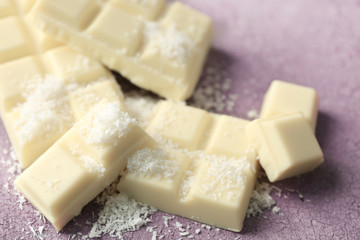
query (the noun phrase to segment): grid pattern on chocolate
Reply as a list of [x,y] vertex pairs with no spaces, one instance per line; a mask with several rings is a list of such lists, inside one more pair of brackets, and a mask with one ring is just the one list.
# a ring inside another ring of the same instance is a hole
[[[122,93],[111,74],[99,63],[63,45],[35,28],[28,23],[28,13],[37,1],[1,0],[0,5],[0,31],[7,33],[0,40],[0,114],[21,166],[26,168],[72,126],[91,106],[74,97],[74,93],[82,89],[88,88],[87,100],[95,102],[105,98],[117,101],[123,101]],[[108,95],[100,94],[101,90],[107,90]],[[78,107],[77,104],[83,105]]]
[[164,0],[151,0],[133,1],[117,0],[101,1],[83,0],[74,2],[69,0],[53,1],[41,0],[33,12],[30,18],[37,27],[63,41],[80,51],[88,53],[102,62],[107,66],[119,72],[135,84],[167,98],[178,100],[184,100],[191,95],[198,80],[210,43],[212,31],[211,20],[206,16],[180,3],[166,4]]
[[[119,183],[119,190],[127,192],[136,199],[147,203],[161,210],[234,231],[240,231],[245,217],[250,195],[255,183],[258,165],[255,153],[249,149],[245,132],[245,127],[248,121],[228,116],[212,114],[203,110],[168,101],[164,101],[159,103],[146,130],[170,153],[145,156],[140,163],[139,158],[129,158],[130,167]],[[152,169],[160,162],[178,170],[173,174],[169,174],[164,170],[160,173]],[[212,209],[212,211],[204,210],[205,209]]]
[[[124,112],[120,103],[109,102],[103,99],[79,121],[33,164],[22,173],[15,181],[15,186],[54,226],[57,230],[61,230],[63,226],[81,211],[82,207],[94,198],[106,187],[112,183],[125,168],[127,158],[140,148],[153,146],[153,141],[142,129],[138,127],[135,121]],[[103,133],[95,134],[91,131],[98,133],[106,128],[105,134],[111,133],[103,137]],[[89,122],[93,124],[93,129],[88,129]],[[106,117],[107,121],[98,120]],[[121,119],[121,124],[115,121]]]

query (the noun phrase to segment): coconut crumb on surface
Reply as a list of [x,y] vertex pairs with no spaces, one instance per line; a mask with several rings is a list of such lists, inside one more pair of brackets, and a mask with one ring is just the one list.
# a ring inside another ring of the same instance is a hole
[[272,185],[266,182],[264,182],[258,178],[258,180],[256,183],[255,188],[252,193],[248,209],[247,210],[247,217],[256,216],[260,214],[266,209],[268,209],[275,204],[275,200],[273,199],[271,195],[270,195],[273,189]]
[[158,235],[157,236],[157,232],[155,231],[153,231],[152,234],[152,240],[156,240]]
[[274,214],[278,214],[280,211],[280,207],[276,206],[275,205],[272,209],[272,213]]
[[236,101],[239,96],[237,93],[228,93],[231,89],[232,85],[232,79],[228,77],[228,73],[223,70],[224,66],[223,67],[224,63],[218,63],[214,64],[210,64],[213,66],[207,66],[204,71],[202,76],[203,80],[199,82],[192,96],[189,100],[190,105],[209,111],[219,113],[231,113],[236,105]]
[[182,236],[186,236],[190,235],[190,233],[186,231],[187,232],[180,232],[179,235]]
[[105,203],[104,208],[100,211],[98,219],[93,225],[88,236],[91,238],[100,237],[104,235],[104,234],[108,234],[112,237],[123,239],[122,235],[124,232],[137,230],[142,226],[147,224],[150,220],[150,216],[157,211],[157,210],[145,204],[136,201],[128,196],[124,193],[120,193],[114,196],[110,196]]
[[176,217],[174,216],[162,216],[162,217],[164,221],[165,222],[163,222],[166,227],[169,227],[169,221],[174,219]]
[[260,114],[259,113],[256,109],[251,109],[253,110],[249,110],[247,113],[247,115],[248,119],[253,120],[259,118]]

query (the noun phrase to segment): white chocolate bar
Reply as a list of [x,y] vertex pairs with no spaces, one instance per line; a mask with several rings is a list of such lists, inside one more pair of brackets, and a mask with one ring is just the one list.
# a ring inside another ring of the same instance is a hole
[[[64,46],[50,37],[28,24],[27,14],[36,0],[0,0],[0,32],[6,33],[0,39],[0,114],[22,168],[26,168],[60,137],[93,105],[104,98],[113,101],[123,101],[123,96],[110,72],[97,62]],[[79,91],[85,88],[91,96],[87,95],[87,108],[84,103],[79,105],[80,98],[75,96],[75,92]]]
[[277,181],[311,171],[323,162],[323,154],[311,127],[308,123],[308,119],[305,118],[301,112],[278,115],[272,117],[255,120],[246,126],[246,132],[249,140],[252,144],[254,149],[259,154],[261,166],[264,168],[268,177],[271,182]]
[[103,100],[93,108],[78,122],[40,157],[37,161],[24,171],[15,181],[15,186],[54,226],[59,232],[74,216],[78,215],[83,207],[94,198],[106,187],[111,184],[126,167],[127,158],[140,149],[154,146],[154,142],[136,123],[122,108],[118,103],[113,103]]
[[298,111],[302,112],[315,132],[316,125],[318,112],[318,108],[319,100],[316,91],[312,88],[277,80],[274,80],[271,84],[265,96],[262,107],[260,117],[264,118],[276,115],[277,114],[290,113]]
[[184,100],[191,95],[198,80],[211,42],[212,28],[211,20],[206,16],[181,3],[166,4],[164,0],[143,0],[139,1],[117,0],[94,1],[90,0],[73,1],[69,0],[41,0],[35,7],[31,19],[37,27],[63,41],[80,51],[90,54],[110,68],[116,70],[136,85],[145,89],[150,90],[166,98],[177,100]]
[[139,151],[129,159],[126,175],[121,178],[118,189],[126,192],[139,201],[147,203],[161,210],[234,231],[241,231],[252,190],[256,179],[257,165],[255,154],[249,150],[245,132],[245,127],[248,121],[228,116],[211,114],[203,110],[167,101],[158,104],[157,109],[147,129],[150,134],[159,142],[164,143],[163,147],[168,150],[153,150],[147,149]]

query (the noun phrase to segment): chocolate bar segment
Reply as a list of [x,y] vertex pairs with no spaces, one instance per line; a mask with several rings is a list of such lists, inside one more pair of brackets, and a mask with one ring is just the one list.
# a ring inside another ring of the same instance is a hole
[[42,155],[16,179],[15,186],[54,226],[59,231],[75,216],[79,214],[82,208],[105,188],[112,183],[125,168],[128,157],[132,156],[134,152],[140,149],[154,146],[154,141],[137,124],[122,108],[119,104],[103,100],[93,108]]
[[298,111],[302,112],[305,118],[306,118],[313,129],[315,131],[317,120],[319,99],[316,91],[312,88],[282,81],[274,80],[271,84],[265,96],[262,107],[260,117],[263,118],[270,117],[279,114],[292,113]]
[[90,55],[99,60],[108,67],[119,72],[136,85],[143,88],[154,92],[166,98],[177,100],[184,100],[191,95],[198,80],[209,48],[212,32],[211,20],[203,14],[185,5],[178,2],[166,5],[163,0],[149,0],[133,1],[117,0],[101,1],[83,0],[74,2],[69,0],[52,1],[48,0],[41,0],[31,15],[31,19],[37,27],[63,41],[78,50]]
[[277,181],[311,171],[321,164],[324,159],[323,153],[314,134],[307,120],[301,112],[296,112],[255,120],[246,126],[246,132],[251,143],[254,149],[259,155],[261,165],[264,169],[268,177],[271,182]]
[[203,110],[168,101],[160,102],[146,130],[161,144],[163,150],[141,150],[129,159],[126,174],[122,177],[118,187],[120,191],[126,192],[139,201],[147,203],[161,210],[233,231],[241,231],[251,194],[255,183],[258,166],[255,152],[251,151],[245,132],[245,127],[248,121],[228,116],[209,113]]

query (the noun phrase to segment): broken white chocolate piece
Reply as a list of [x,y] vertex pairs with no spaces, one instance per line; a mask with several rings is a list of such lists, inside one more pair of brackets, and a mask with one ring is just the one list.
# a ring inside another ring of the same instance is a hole
[[126,167],[127,159],[137,150],[154,146],[154,142],[136,123],[122,108],[119,104],[106,101],[102,101],[92,108],[89,113],[78,122],[16,179],[15,186],[54,226],[59,232],[74,216],[78,215],[83,207],[94,198],[106,187],[111,184]]
[[[68,47],[63,46],[58,42],[28,24],[28,19],[27,15],[36,0],[0,0],[0,31],[6,33],[0,39],[0,114],[21,167],[26,168],[71,127],[90,107],[104,98],[110,101],[123,101],[123,96],[112,75],[97,61],[92,60],[86,56],[78,53]],[[90,104],[86,106],[80,98],[76,96],[68,97],[73,93],[84,88],[88,89],[87,93],[94,92],[86,97]]]
[[35,25],[45,32],[54,36],[78,50],[91,55],[102,62],[108,67],[117,71],[127,78],[136,85],[145,89],[150,90],[164,97],[176,100],[184,100],[191,95],[198,80],[211,42],[212,28],[211,20],[203,14],[179,2],[167,5],[164,0],[143,0],[139,1],[117,0],[101,1],[84,0],[80,1],[62,0],[55,1],[47,0],[41,0],[32,13],[31,18]]
[[121,178],[118,189],[127,193],[139,201],[147,203],[161,210],[209,224],[234,231],[241,230],[252,191],[256,180],[257,165],[255,154],[249,150],[245,129],[248,121],[224,115],[211,114],[203,110],[168,101],[164,101],[159,103],[147,130],[157,141],[162,143],[165,150],[141,150],[129,159],[126,175]]
[[[79,54],[67,47],[60,47],[46,52],[43,56],[22,58],[5,64],[0,65],[0,76],[12,76],[0,80],[0,98],[2,102],[1,116],[21,167],[25,168],[32,164],[36,159],[60,137],[95,104],[102,99],[106,99],[110,101],[123,102],[123,95],[115,80],[108,71],[97,62]],[[19,74],[19,69],[24,69],[27,74]],[[86,98],[88,104],[84,103]],[[79,94],[83,94],[80,98]]]
[[271,84],[265,96],[262,107],[261,111],[260,118],[264,118],[276,115],[277,114],[290,113],[298,111],[302,112],[304,116],[308,121],[315,132],[316,125],[318,112],[318,108],[319,100],[316,91],[312,88],[295,84],[277,80],[274,80]]
[[301,112],[278,115],[272,117],[255,120],[246,126],[246,131],[248,138],[251,142],[254,149],[259,155],[261,165],[264,169],[270,181],[272,182],[295,176],[301,174],[311,171],[323,162],[323,154],[311,127],[308,122]]

